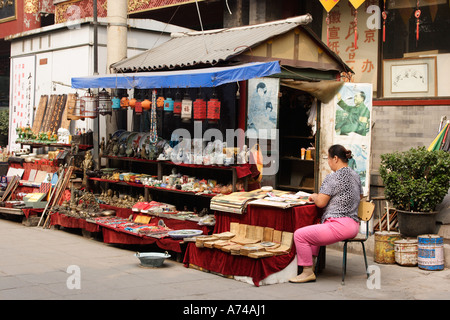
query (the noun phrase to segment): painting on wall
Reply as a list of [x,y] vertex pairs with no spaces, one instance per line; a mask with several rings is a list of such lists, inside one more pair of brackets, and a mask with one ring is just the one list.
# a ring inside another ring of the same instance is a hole
[[436,57],[426,57],[422,58],[413,58],[393,59],[383,60],[383,92],[384,97],[412,97],[437,96],[437,88]]
[[278,104],[279,82],[281,80],[274,78],[256,78],[248,80],[248,99],[247,122],[247,135],[249,138],[276,139],[276,134],[278,114]]

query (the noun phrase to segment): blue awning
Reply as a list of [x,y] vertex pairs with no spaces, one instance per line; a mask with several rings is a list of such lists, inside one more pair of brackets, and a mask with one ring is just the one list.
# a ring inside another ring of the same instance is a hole
[[129,89],[135,88],[139,89],[189,87],[213,87],[232,82],[247,80],[252,78],[268,76],[273,74],[280,73],[280,66],[278,61],[273,61],[269,62],[262,62],[250,63],[229,67],[215,67],[200,69],[183,70],[173,71],[164,71],[129,73],[122,73],[96,76],[76,77],[71,79],[71,84],[73,88],[81,89],[94,88],[106,88]]

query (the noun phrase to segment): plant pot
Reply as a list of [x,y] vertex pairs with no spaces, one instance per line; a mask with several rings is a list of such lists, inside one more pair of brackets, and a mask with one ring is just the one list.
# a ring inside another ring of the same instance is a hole
[[437,212],[417,212],[398,210],[397,208],[397,213],[399,230],[402,235],[406,237],[416,237],[422,234],[431,234],[435,233],[436,224],[435,219]]

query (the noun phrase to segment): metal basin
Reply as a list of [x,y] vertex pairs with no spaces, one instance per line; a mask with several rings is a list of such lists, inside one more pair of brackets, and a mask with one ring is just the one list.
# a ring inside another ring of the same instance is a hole
[[140,260],[142,266],[147,267],[156,267],[154,268],[161,267],[163,264],[165,259],[171,257],[167,252],[165,253],[152,252],[142,253],[136,252],[135,256]]

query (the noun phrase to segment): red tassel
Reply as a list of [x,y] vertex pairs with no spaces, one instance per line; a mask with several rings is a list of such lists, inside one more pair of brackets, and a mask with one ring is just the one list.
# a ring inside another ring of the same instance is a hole
[[354,26],[354,28],[355,32],[354,30],[355,35],[354,46],[355,49],[358,49],[357,42],[357,10],[355,10]]
[[327,11],[327,16],[326,20],[327,24],[327,45],[329,48],[329,14]]

